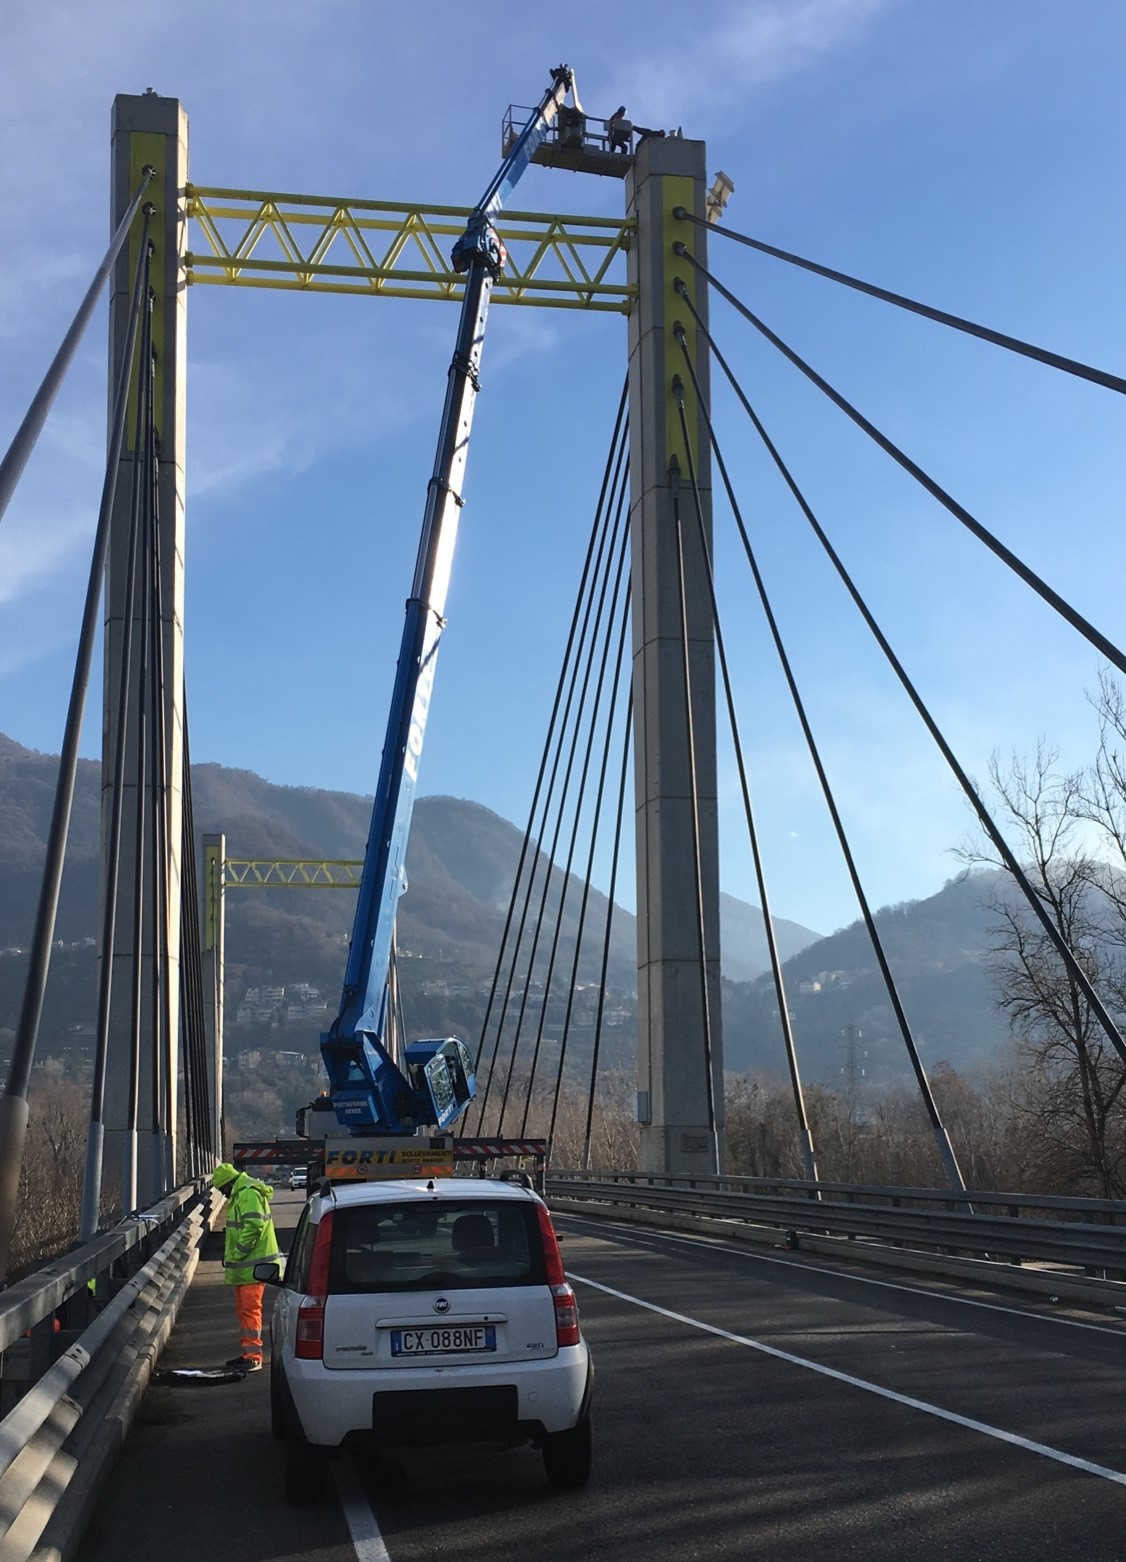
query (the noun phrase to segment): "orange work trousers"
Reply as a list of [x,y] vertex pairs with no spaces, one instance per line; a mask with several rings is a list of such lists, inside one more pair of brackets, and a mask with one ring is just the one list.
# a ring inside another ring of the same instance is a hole
[[260,1363],[263,1358],[263,1340],[262,1331],[264,1283],[255,1282],[247,1284],[240,1284],[235,1287],[235,1305],[241,1332],[241,1355]]

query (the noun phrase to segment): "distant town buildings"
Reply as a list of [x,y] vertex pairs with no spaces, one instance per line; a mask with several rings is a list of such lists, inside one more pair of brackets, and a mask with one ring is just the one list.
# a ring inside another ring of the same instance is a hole
[[844,989],[851,985],[852,977],[850,973],[843,971],[822,971],[814,977],[806,978],[799,983],[798,990],[801,995],[815,995],[830,987]]
[[240,1071],[257,1071],[264,1066],[279,1065],[289,1068],[304,1070],[310,1068],[320,1069],[320,1057],[314,1059],[301,1052],[293,1050],[264,1051],[259,1048],[247,1048],[232,1054],[224,1054],[224,1065],[227,1069],[234,1068]]
[[[67,941],[60,939],[54,941],[53,948],[57,950],[68,949],[72,950],[96,947],[97,940],[90,935],[73,941]],[[12,958],[24,955],[26,951],[20,946],[8,946],[0,948],[0,958]]]
[[282,1021],[298,1022],[304,1019],[321,1019],[327,1006],[319,990],[307,982],[296,982],[286,985],[248,987],[237,1009],[235,1019],[235,1024],[274,1024]]

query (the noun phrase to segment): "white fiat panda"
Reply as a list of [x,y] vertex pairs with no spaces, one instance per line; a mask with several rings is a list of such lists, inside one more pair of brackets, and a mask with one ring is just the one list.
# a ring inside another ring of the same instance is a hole
[[474,1442],[539,1446],[550,1484],[569,1489],[586,1485],[592,1464],[592,1365],[548,1210],[536,1193],[513,1182],[445,1177],[431,1181],[380,1181],[323,1185],[310,1199],[299,1221],[283,1280],[264,1263],[255,1272],[280,1286],[271,1321],[271,1423],[284,1448],[286,1497],[297,1504],[319,1496],[328,1452],[357,1433],[383,1448]]

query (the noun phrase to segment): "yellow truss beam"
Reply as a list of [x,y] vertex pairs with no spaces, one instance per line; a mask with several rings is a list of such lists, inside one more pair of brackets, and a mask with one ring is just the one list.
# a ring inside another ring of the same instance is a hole
[[[187,215],[203,247],[189,250],[184,261],[189,284],[231,285],[406,298],[461,300],[464,279],[450,269],[449,254],[453,241],[465,231],[469,209],[233,190],[189,184],[185,190]],[[496,224],[510,257],[491,295],[494,302],[629,313],[631,293],[616,262],[628,247],[635,224],[626,219],[507,212]]]
[[257,888],[293,887],[302,888],[359,888],[364,860],[292,859],[254,860],[225,858],[223,864],[223,884],[225,889],[244,887]]

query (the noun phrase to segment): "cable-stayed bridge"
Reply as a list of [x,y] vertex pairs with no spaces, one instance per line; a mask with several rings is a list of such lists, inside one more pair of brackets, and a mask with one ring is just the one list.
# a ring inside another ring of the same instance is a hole
[[[421,1488],[427,1467],[407,1468],[398,1493],[361,1464],[341,1466],[341,1510],[302,1529],[304,1550],[404,1558],[448,1545],[566,1557],[600,1533],[615,1553],[859,1552],[881,1556],[1051,1554],[1114,1555],[1125,1462],[1114,1412],[1119,1254],[1114,1201],[1003,1198],[967,1185],[899,994],[818,734],[759,556],[753,510],[715,412],[722,395],[755,438],[1023,899],[1025,925],[1060,969],[1104,1073],[1126,1059],[1116,1005],[1004,832],[869,604],[731,356],[725,331],[750,328],[1111,669],[1126,671],[1113,634],[1086,616],[762,317],[724,269],[724,256],[749,249],[1113,396],[1126,389],[1121,377],[767,245],[725,222],[726,180],[709,186],[701,143],[638,131],[622,151],[597,121],[588,147],[548,146],[561,163],[624,179],[622,221],[508,213],[496,226],[508,254],[493,301],[625,316],[629,348],[543,750],[476,1059],[480,1088],[466,1127],[486,1139],[553,1133],[563,1092],[581,1088],[587,1107],[581,1164],[551,1180],[605,1387],[603,1489],[588,1509],[563,1512],[526,1496],[527,1471],[452,1462],[423,1524],[401,1493]],[[109,456],[69,714],[60,713],[62,766],[28,982],[0,1119],[0,1230],[8,1259],[84,698],[100,620],[105,648],[101,977],[80,1247],[0,1300],[9,1405],[0,1482],[10,1555],[24,1555],[91,1511],[87,1472],[101,1469],[96,1425],[127,1421],[203,1251],[203,1283],[191,1296],[178,1361],[222,1338],[222,1306],[203,1229],[213,1211],[206,1176],[222,1148],[222,894],[255,866],[214,840],[196,861],[183,647],[186,307],[200,284],[459,300],[464,284],[445,256],[471,213],[194,185],[186,163],[186,121],[177,102],[148,95],[117,100],[113,149],[115,241],[0,470],[0,508],[9,502],[73,350],[109,279],[112,354]],[[804,1178],[772,1186],[726,1175],[718,927],[717,729],[730,746],[769,941],[770,901],[722,592],[736,560],[781,669],[936,1146],[934,1190],[846,1188],[820,1179],[782,965],[771,943],[780,1037]],[[175,1438],[141,1434],[82,1554],[141,1552],[160,1525],[163,1546],[245,1549],[244,1486],[204,1521],[182,1471],[216,1455],[231,1469],[256,1438],[268,1445],[261,1394],[226,1384],[178,1412],[173,1388],[157,1390],[141,1420],[180,1426]],[[601,1012],[592,1056],[567,1056],[574,994],[592,969],[602,996],[625,833],[635,841],[638,923],[638,1166],[593,1167],[590,1130],[598,1094]],[[256,1472],[252,1530],[261,1556],[292,1554],[292,1534],[266,1475]],[[348,864],[267,863],[270,874],[349,880]],[[551,996],[560,997],[559,1039],[544,1034]],[[592,914],[591,885],[607,892],[604,914]]]

